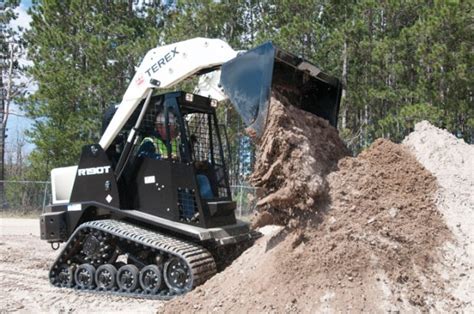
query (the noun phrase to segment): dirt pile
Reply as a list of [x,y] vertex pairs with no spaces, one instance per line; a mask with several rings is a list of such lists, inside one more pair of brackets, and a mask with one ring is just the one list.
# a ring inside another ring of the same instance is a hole
[[[447,294],[444,280],[435,268],[440,258],[437,250],[451,235],[434,203],[434,195],[437,189],[436,179],[425,169],[405,147],[380,139],[356,158],[345,157],[336,165],[334,161],[345,152],[339,146],[333,147],[335,159],[325,152],[313,151],[306,155],[312,148],[311,141],[326,145],[298,124],[301,117],[296,115],[286,123],[276,123],[276,129],[291,130],[301,135],[285,141],[279,141],[280,133],[275,132],[274,144],[262,142],[264,147],[273,147],[259,156],[268,162],[260,164],[263,184],[271,194],[260,201],[265,210],[283,221],[296,219],[296,214],[303,214],[304,223],[290,224],[274,236],[262,238],[226,269],[192,292],[183,297],[166,304],[165,311],[178,312],[193,310],[197,312],[272,312],[295,311],[307,312],[334,311],[373,311],[450,310],[459,305],[456,299]],[[337,170],[324,178],[326,171],[317,167],[318,159]],[[288,197],[283,199],[274,193],[281,189]],[[304,180],[308,180],[310,188],[304,187]],[[284,162],[304,165],[286,165]],[[285,211],[285,204],[292,210]]]
[[435,127],[426,121],[416,124],[414,131],[403,142],[416,156],[423,165],[436,176],[440,187],[437,193],[437,203],[439,210],[443,213],[446,223],[455,237],[454,241],[446,243],[442,253],[446,258],[445,264],[450,267],[440,267],[446,278],[453,286],[452,293],[466,304],[464,311],[469,312],[474,312],[474,176],[474,147],[457,138],[445,130]]
[[[269,116],[265,131],[260,141],[254,171],[251,177],[251,182],[257,187],[261,189],[260,194],[264,195],[257,203],[261,214],[255,222],[255,226],[261,226],[271,223],[286,224],[292,219],[307,219],[307,214],[313,211],[317,199],[327,192],[326,175],[335,169],[338,160],[349,153],[343,141],[339,138],[337,130],[330,125],[326,120],[310,114],[293,106],[285,106],[279,101],[272,97],[269,106]],[[287,101],[281,96],[282,101]]]
[[[338,252],[341,256],[339,264],[350,272],[363,272],[368,267],[379,272],[379,276],[388,278],[385,289],[387,301],[397,307],[418,306],[427,309],[434,307],[439,300],[451,299],[445,294],[444,279],[434,270],[436,262],[440,260],[438,249],[451,235],[443,219],[434,202],[437,189],[436,179],[424,168],[405,147],[380,138],[367,150],[363,152],[356,158],[347,158],[340,161],[338,171],[329,175],[330,199],[328,217],[323,224],[329,229],[319,236],[327,238],[321,242],[325,245],[333,243],[335,253],[328,253],[329,259]],[[350,255],[352,248],[356,248],[356,255]],[[335,239],[341,239],[338,244]]]

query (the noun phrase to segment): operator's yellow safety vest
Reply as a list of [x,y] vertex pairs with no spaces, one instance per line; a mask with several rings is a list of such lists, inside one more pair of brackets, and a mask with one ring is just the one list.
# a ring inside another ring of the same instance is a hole
[[[160,154],[162,158],[166,158],[168,157],[168,153],[166,145],[164,141],[158,138],[152,137],[146,137],[142,140],[141,144],[145,143],[146,141],[150,141],[154,145],[156,152]],[[178,156],[177,151],[178,153],[178,142],[176,138],[172,140],[171,141],[171,154],[174,158]]]
[[[167,157],[167,148],[165,142],[160,139],[157,139],[157,144],[158,152],[163,156]],[[177,156],[178,146],[177,139],[174,139],[170,141],[171,147],[171,152],[172,156]]]

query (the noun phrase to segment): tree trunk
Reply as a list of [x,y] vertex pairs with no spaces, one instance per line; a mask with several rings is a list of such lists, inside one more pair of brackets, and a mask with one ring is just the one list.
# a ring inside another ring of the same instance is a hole
[[347,125],[347,108],[346,99],[347,77],[347,41],[345,38],[344,42],[342,55],[343,57],[342,81],[343,86],[342,90],[341,99],[342,114],[341,115],[341,129],[345,129]]
[[5,195],[4,185],[5,175],[5,148],[6,128],[8,120],[9,114],[9,108],[11,100],[11,96],[13,69],[13,52],[14,46],[9,44],[10,50],[8,71],[6,76],[8,80],[7,83],[6,90],[4,93],[3,72],[2,74],[2,78],[0,78],[0,89],[2,97],[1,101],[0,134],[1,137],[0,142],[0,162],[1,160],[0,169],[0,208],[4,208],[6,204]]

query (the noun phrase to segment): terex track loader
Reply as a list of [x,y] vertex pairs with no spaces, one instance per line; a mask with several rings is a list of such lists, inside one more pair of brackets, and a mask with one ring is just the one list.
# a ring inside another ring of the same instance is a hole
[[[167,299],[189,291],[215,274],[253,241],[256,235],[246,223],[236,220],[224,156],[223,138],[217,121],[216,108],[218,101],[229,99],[241,116],[251,133],[258,138],[264,131],[271,94],[284,95],[300,108],[329,120],[332,125],[336,126],[341,87],[338,80],[325,74],[313,65],[268,43],[245,52],[236,52],[223,41],[215,39],[196,38],[150,50],[139,67],[119,106],[108,114],[100,143],[83,146],[78,166],[53,169],[51,173],[52,201],[40,218],[41,239],[50,242],[53,248],[59,248],[59,243],[67,242],[49,271],[50,282],[57,286],[135,296]],[[176,92],[154,95],[155,91],[168,88],[185,79],[196,75],[201,77],[194,93]]]

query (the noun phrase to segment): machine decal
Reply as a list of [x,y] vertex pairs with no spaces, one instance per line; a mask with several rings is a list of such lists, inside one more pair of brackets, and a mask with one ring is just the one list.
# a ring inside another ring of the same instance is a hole
[[136,82],[136,84],[139,85],[143,84],[145,81],[144,75],[142,74],[141,74],[137,77]]
[[67,206],[67,210],[70,211],[81,211],[82,209],[82,205],[80,204],[70,204]]
[[144,184],[152,184],[156,182],[156,180],[155,176],[147,176],[145,177],[144,178]]
[[113,198],[109,193],[106,198],[105,198],[108,203],[110,203],[113,199]]
[[111,166],[103,166],[99,167],[95,167],[89,168],[78,169],[78,176],[83,176],[96,175],[105,174],[109,173]]
[[164,66],[172,60],[179,52],[178,52],[176,47],[169,52],[163,57],[161,58],[149,68],[144,72],[148,74],[149,77],[153,76],[152,75],[152,73],[156,73],[157,72]]

